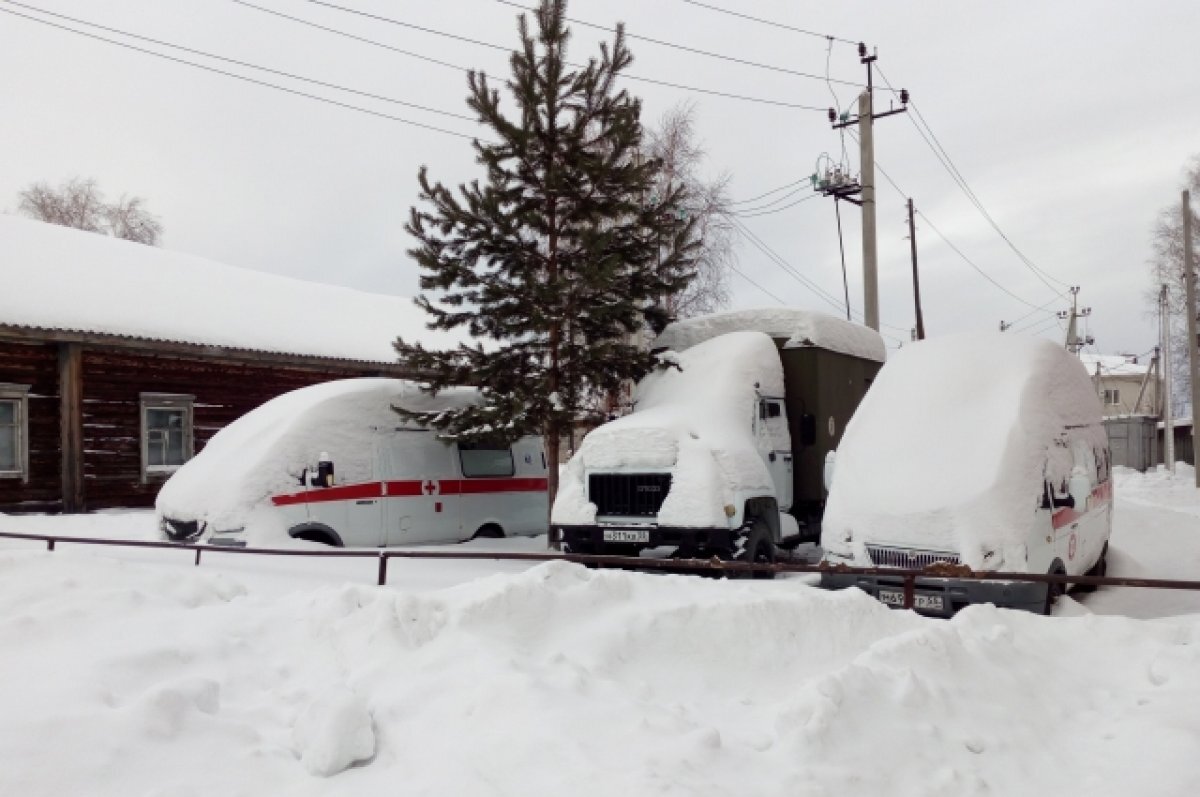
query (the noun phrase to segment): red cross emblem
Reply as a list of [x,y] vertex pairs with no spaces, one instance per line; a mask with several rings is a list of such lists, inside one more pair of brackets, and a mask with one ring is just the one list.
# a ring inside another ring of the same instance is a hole
[[425,495],[437,495],[439,491],[439,486],[437,482],[433,480],[425,480],[422,486],[422,490]]

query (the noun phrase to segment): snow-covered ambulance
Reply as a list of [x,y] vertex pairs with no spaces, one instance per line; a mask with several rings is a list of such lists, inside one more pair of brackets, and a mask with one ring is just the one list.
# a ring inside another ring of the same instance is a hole
[[155,502],[161,531],[169,540],[231,545],[268,546],[288,537],[342,546],[378,546],[461,541],[477,536],[539,535],[546,532],[548,511],[547,468],[541,437],[526,437],[506,447],[443,441],[435,432],[403,420],[392,408],[400,405],[411,411],[433,411],[471,404],[479,399],[474,389],[453,389],[431,398],[409,381],[379,378],[342,380],[300,389],[271,400],[226,427],[165,483]]
[[[975,571],[1104,575],[1111,524],[1112,488],[1109,445],[1095,388],[1079,360],[1049,341],[995,334],[941,337],[903,347],[883,368],[852,419],[837,450],[821,538],[826,564],[920,570],[939,563],[966,566]],[[971,580],[932,576],[917,579],[914,600],[917,611],[948,616],[967,604],[981,602],[1048,613],[1059,590],[1040,583]],[[888,604],[903,605],[903,582],[899,576],[867,576],[831,571],[822,576],[823,587],[858,587]]]

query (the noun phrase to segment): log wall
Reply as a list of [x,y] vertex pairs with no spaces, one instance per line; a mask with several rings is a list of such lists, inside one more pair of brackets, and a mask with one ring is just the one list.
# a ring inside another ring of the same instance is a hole
[[[165,476],[143,481],[141,471],[141,443],[140,394],[145,392],[193,395],[193,450],[197,454],[217,431],[268,400],[290,390],[335,379],[380,374],[367,364],[361,370],[261,363],[235,362],[83,345],[81,368],[82,386],[83,510],[150,507]],[[63,512],[63,466],[59,384],[60,348],[66,343],[9,341],[0,339],[0,382],[29,385],[30,477],[27,481],[0,478],[0,512]]]
[[29,457],[30,474],[27,481],[0,478],[0,511],[52,512],[61,510],[59,398],[57,383],[58,349],[56,344],[7,342],[0,340],[0,382],[29,385],[28,401]]

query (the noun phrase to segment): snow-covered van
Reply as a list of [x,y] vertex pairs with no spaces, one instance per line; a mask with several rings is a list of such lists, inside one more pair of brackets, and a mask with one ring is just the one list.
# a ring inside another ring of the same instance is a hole
[[289,536],[339,546],[383,546],[465,540],[474,537],[545,534],[548,505],[547,467],[541,438],[529,437],[503,447],[445,441],[432,431],[402,419],[392,408],[399,405],[411,411],[432,411],[466,405],[479,400],[474,389],[453,389],[431,397],[403,379],[345,379],[296,390],[271,400],[218,432],[198,455],[179,469],[164,485],[155,502],[161,531],[169,540],[231,545],[269,545]]
[[[994,333],[944,337],[905,346],[883,369],[853,418],[837,451],[821,540],[827,564],[861,567],[921,569],[941,563],[983,571],[1104,575],[1111,522],[1110,452],[1096,390],[1080,360],[1048,341]],[[932,576],[917,579],[914,607],[928,614],[950,615],[966,604],[981,602],[1048,613],[1058,591],[1043,584],[1001,581],[977,581]],[[894,576],[866,576],[829,572],[823,575],[824,587],[858,587],[892,605],[903,604],[902,579]]]
[[825,496],[822,475],[825,453],[837,445],[844,427],[886,357],[881,337],[867,328],[821,314],[791,309],[739,311],[689,319],[671,324],[653,345],[670,365],[647,376],[636,388],[634,412],[591,431],[566,466],[551,516],[551,532],[570,552],[637,554],[643,549],[670,546],[681,555],[735,557],[750,561],[774,561],[777,546],[817,538]]

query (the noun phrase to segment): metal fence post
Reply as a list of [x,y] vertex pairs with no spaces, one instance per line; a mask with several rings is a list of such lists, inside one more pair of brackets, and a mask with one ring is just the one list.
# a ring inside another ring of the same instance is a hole
[[195,551],[195,556],[194,565],[199,566],[201,561],[201,557],[202,549],[197,547]]
[[912,609],[914,604],[914,597],[915,577],[911,574],[907,574],[904,578],[904,604],[903,608],[908,609]]
[[51,538],[47,540],[47,550],[51,552],[55,550],[55,539]]
[[381,552],[379,556],[378,574],[377,585],[382,586],[386,585],[387,581],[387,570],[388,554],[385,552]]

